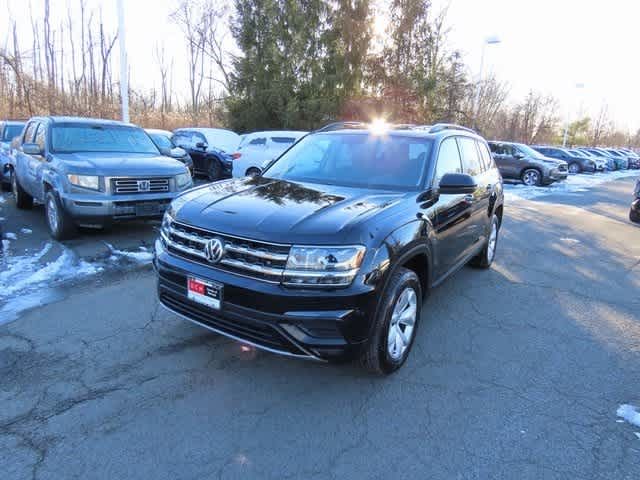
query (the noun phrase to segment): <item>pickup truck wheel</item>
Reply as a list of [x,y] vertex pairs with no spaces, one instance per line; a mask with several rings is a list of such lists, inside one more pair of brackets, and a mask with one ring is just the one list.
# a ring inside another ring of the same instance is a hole
[[573,174],[577,174],[581,173],[582,169],[579,163],[575,162],[573,162],[568,165],[568,169],[569,173]]
[[218,159],[213,159],[210,163],[208,173],[208,177],[209,181],[215,181],[220,179],[222,170],[220,163]]
[[55,193],[51,190],[46,193],[45,200],[45,212],[50,234],[55,240],[64,240],[72,238],[76,233],[76,226],[73,222],[69,214],[65,211],[63,206]]
[[540,172],[536,169],[526,169],[522,174],[521,178],[523,183],[528,186],[540,186],[542,182],[541,181],[541,176]]
[[494,260],[497,246],[500,226],[500,222],[497,216],[493,215],[488,239],[486,244],[479,254],[471,260],[470,264],[475,267],[486,269],[490,267]]
[[393,274],[382,296],[372,330],[372,334],[362,353],[360,360],[363,367],[367,370],[377,374],[390,374],[399,369],[407,359],[414,341],[417,328],[420,318],[422,302],[422,294],[420,281],[414,272],[405,268],[398,268]]
[[21,186],[17,178],[15,171],[12,168],[11,173],[11,182],[12,190],[15,200],[17,209],[31,209],[33,206],[33,197],[26,192]]

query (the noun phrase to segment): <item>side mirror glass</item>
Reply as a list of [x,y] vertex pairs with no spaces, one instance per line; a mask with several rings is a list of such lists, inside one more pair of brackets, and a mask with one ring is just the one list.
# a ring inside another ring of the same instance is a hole
[[521,159],[525,157],[525,155],[523,153],[519,152],[515,152],[513,156],[513,157],[517,159]]
[[23,153],[29,155],[42,155],[42,150],[38,144],[32,143],[24,143],[22,147]]
[[207,148],[207,144],[204,142],[197,142],[195,145],[196,147],[201,149],[205,149]]
[[473,193],[477,188],[477,184],[474,178],[468,174],[456,173],[447,173],[441,178],[439,186],[439,193],[444,194],[466,194]]
[[170,149],[166,147],[163,147],[159,148],[161,155],[166,156],[171,156],[171,149]]

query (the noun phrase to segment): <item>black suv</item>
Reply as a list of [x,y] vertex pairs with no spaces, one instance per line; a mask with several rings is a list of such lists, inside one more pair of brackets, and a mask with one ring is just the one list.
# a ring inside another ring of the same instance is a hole
[[164,307],[197,324],[247,344],[289,356],[334,361],[359,357],[366,368],[379,373],[391,373],[402,365],[409,354],[421,316],[422,301],[426,293],[468,262],[488,269],[494,258],[503,212],[503,185],[485,139],[462,127],[443,125],[417,129],[348,124],[309,134],[269,165],[261,176],[223,181],[195,188],[177,198],[166,213],[155,248],[154,266],[158,274],[158,296]]
[[527,186],[549,185],[557,181],[566,180],[568,173],[568,166],[565,161],[549,158],[538,152],[527,145],[519,143],[491,141],[489,145],[496,163],[502,176],[508,179],[520,180]]

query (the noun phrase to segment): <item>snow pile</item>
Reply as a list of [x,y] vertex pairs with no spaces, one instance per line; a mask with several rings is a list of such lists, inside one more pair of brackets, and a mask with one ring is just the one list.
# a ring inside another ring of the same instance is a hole
[[505,192],[505,200],[508,202],[515,202],[521,200],[531,200],[540,197],[555,194],[570,194],[582,192],[608,181],[629,177],[640,176],[639,172],[635,170],[624,170],[605,173],[578,175],[571,175],[564,181],[554,183],[548,186],[540,187],[530,187],[523,184],[505,184],[504,188]]
[[106,243],[111,253],[109,260],[116,261],[124,259],[140,264],[146,264],[151,262],[153,258],[153,253],[149,251],[146,247],[140,246],[138,251],[127,251],[119,250],[113,247],[113,245]]
[[47,243],[40,251],[33,255],[9,257],[7,263],[8,268],[0,273],[0,300],[5,300],[17,293],[34,290],[46,283],[47,286],[69,280],[95,274],[103,270],[103,267],[94,265],[78,258],[71,250],[64,248],[60,256],[54,260],[43,265],[40,261],[52,249],[52,243]]
[[17,235],[15,233],[11,232],[7,232],[6,234],[5,232],[5,238],[11,240],[17,240]]
[[636,407],[632,405],[628,404],[622,404],[617,410],[617,416],[622,418],[631,424],[635,426],[640,427],[640,413]]
[[24,234],[31,234],[32,232],[32,230],[28,228],[21,228],[20,232]]

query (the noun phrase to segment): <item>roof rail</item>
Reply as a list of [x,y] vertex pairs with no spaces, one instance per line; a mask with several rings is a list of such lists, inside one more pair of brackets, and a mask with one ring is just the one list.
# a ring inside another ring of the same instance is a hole
[[[431,126],[428,130],[429,133],[436,133],[441,131],[450,129],[453,130],[461,130],[476,134],[476,132],[469,128],[455,124],[449,123],[438,123]],[[424,126],[425,128],[429,126]]]
[[367,124],[365,122],[355,121],[343,121],[341,122],[336,122],[330,123],[314,131],[317,132],[328,132],[336,130],[345,129],[353,129],[366,128]]

